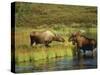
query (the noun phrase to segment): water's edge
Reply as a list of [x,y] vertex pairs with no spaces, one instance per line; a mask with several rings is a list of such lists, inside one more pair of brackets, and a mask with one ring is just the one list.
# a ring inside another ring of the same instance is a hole
[[40,72],[51,71],[55,71],[70,70],[85,69],[90,69],[97,68],[97,59],[95,58],[81,58],[80,60],[77,58],[68,57],[64,57],[62,58],[53,59],[46,61],[48,60],[43,60],[35,62],[29,62],[31,63],[27,62],[21,63],[16,64],[15,68],[15,72],[18,73],[23,73],[36,72]]

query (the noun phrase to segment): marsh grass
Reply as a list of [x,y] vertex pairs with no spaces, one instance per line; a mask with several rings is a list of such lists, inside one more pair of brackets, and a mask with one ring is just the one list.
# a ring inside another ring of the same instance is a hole
[[52,58],[56,58],[66,56],[73,56],[72,51],[72,46],[66,47],[68,46],[65,46],[62,44],[59,45],[61,46],[57,45],[52,45],[51,47],[47,48],[43,46],[34,47],[28,48],[29,47],[25,48],[27,47],[17,48],[16,51],[16,60],[17,58],[16,62],[20,62],[31,61],[35,61],[43,59],[47,59],[48,60]]
[[[58,29],[54,30],[53,28],[50,29],[49,27],[48,29],[54,32],[56,32],[62,35],[63,38],[64,36],[65,42],[63,43],[52,41],[54,42],[50,43],[50,47],[47,48],[43,45],[42,44],[31,47],[30,44],[30,40],[29,36],[31,31],[36,31],[40,30],[40,29],[36,29],[38,30],[31,28],[23,28],[21,27],[17,28],[16,26],[15,39],[15,57],[16,63],[23,62],[29,62],[42,60],[46,59],[44,60],[49,60],[54,58],[65,57],[65,56],[68,57],[73,57],[74,52],[75,48],[72,44],[71,42],[68,42],[68,38],[72,32],[80,30],[81,29],[73,28],[69,28],[65,27],[67,28]],[[92,34],[88,36],[92,37],[91,36],[94,38],[97,38],[95,37],[96,33],[96,28],[90,28],[86,31],[88,34]],[[42,29],[41,28],[41,32],[42,30],[46,30],[47,29]]]

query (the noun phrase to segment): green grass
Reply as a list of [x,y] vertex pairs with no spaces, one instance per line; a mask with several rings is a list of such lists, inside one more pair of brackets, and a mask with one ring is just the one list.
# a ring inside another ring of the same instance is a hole
[[[69,42],[68,43],[68,38],[71,34],[73,32],[81,30],[85,30],[86,32],[85,31],[84,35],[91,38],[97,39],[97,28],[96,30],[97,23],[97,7],[87,6],[82,6],[64,5],[60,5],[48,4],[34,3],[16,2],[15,9],[15,57],[16,63],[19,62],[23,62],[34,61],[43,60],[41,59],[49,60],[53,58],[64,57],[64,56],[69,57],[73,57],[73,53],[75,49],[73,45]],[[51,43],[49,48],[47,48],[43,45],[37,45],[33,47],[30,46],[30,32],[33,31],[41,31],[43,30],[49,30],[56,33],[61,34],[64,39],[66,40],[65,43],[53,42]]]
[[30,3],[16,2],[15,9],[16,7],[15,15],[16,19],[15,22],[17,27],[23,26],[26,27],[40,27],[42,24],[42,28],[44,25],[44,27],[48,27],[48,26],[50,27],[55,25],[56,26],[55,24],[63,24],[69,26],[73,26],[73,23],[77,23],[77,27],[79,23],[80,24],[85,24],[80,26],[90,26],[88,27],[95,26],[97,23],[97,7],[89,6],[82,6],[66,5],[48,4],[34,3]]
[[[57,33],[61,34],[62,36],[65,40],[65,42],[64,43],[56,42],[52,41],[54,42],[50,43],[50,47],[47,48],[42,44],[31,47],[30,44],[30,36],[29,38],[30,33],[32,30],[36,31],[43,30],[47,30],[43,28],[44,29],[38,29],[19,27],[17,28],[16,26],[15,39],[15,43],[16,41],[15,46],[15,57],[16,63],[23,62],[35,61],[44,60],[49,60],[53,58],[66,57],[64,56],[69,57],[73,57],[73,53],[74,55],[73,50],[74,52],[75,48],[72,44],[71,42],[68,42],[68,38],[72,31],[73,32],[80,30],[81,28],[80,29],[74,28],[67,28],[69,27],[54,30],[53,28],[47,28],[50,30]],[[96,38],[96,28],[88,28],[88,29],[93,31],[89,32],[85,32],[89,34],[86,35],[91,34],[88,36],[93,36],[93,38]]]

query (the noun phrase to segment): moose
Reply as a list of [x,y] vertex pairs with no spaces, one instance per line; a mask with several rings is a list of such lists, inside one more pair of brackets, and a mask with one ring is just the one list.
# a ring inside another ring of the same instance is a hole
[[72,33],[68,40],[68,41],[72,41],[72,44],[76,46],[77,50],[76,53],[77,51],[78,56],[80,56],[80,50],[83,50],[84,56],[85,56],[86,51],[92,51],[92,57],[93,55],[93,50],[96,49],[97,43],[95,39],[89,38],[81,34],[81,32],[77,31],[79,32],[76,32]]
[[43,44],[47,47],[49,47],[49,43],[51,43],[53,41],[64,42],[65,41],[63,37],[59,34],[54,33],[48,30],[46,31],[32,31],[30,34],[30,45],[32,46],[34,44]]

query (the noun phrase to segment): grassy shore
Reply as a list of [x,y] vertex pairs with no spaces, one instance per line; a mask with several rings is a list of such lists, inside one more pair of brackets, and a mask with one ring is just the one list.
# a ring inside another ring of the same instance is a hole
[[[41,60],[43,59],[48,60],[52,58],[65,57],[63,56],[69,57],[73,57],[74,52],[75,48],[70,41],[69,43],[68,40],[69,35],[70,37],[71,32],[77,31],[81,29],[73,28],[66,28],[68,27],[64,28],[59,29],[61,30],[56,30],[52,28],[53,29],[48,28],[48,30],[50,30],[57,33],[61,34],[62,36],[65,40],[65,42],[63,43],[52,41],[54,42],[50,43],[50,47],[46,48],[43,44],[41,44],[31,47],[30,44],[30,40],[29,36],[31,31],[37,31],[42,30],[40,31],[45,30],[47,29],[40,29],[26,28],[21,28],[23,27],[17,28],[16,26],[15,39],[15,57],[16,63],[23,62],[36,61]],[[96,28],[88,28],[88,32],[87,30],[85,30],[88,37],[88,33],[90,37],[97,38],[95,37],[96,35]]]

